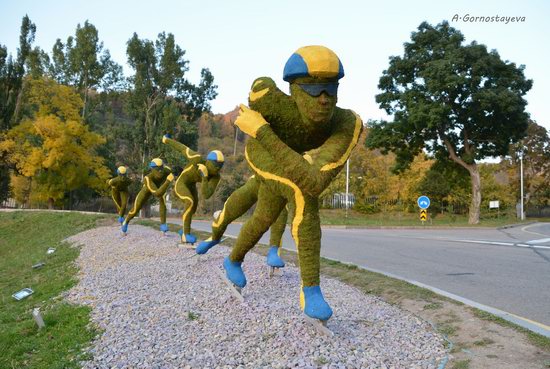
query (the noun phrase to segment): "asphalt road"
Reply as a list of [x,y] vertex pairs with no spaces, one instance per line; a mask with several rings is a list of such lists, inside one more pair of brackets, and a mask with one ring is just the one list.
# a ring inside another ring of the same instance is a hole
[[[323,228],[322,247],[322,256],[393,274],[406,279],[420,282],[485,305],[499,309],[550,326],[550,223],[538,223],[530,225],[499,230],[489,229],[358,229]],[[283,239],[283,248],[296,250],[288,228]],[[210,221],[193,221],[193,228],[210,232]],[[227,236],[237,236],[242,224],[231,224],[226,232]],[[268,232],[260,242],[267,244],[269,240]]]

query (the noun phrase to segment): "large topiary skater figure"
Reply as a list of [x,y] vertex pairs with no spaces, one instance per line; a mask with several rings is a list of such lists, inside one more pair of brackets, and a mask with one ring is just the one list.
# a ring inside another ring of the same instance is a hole
[[301,280],[300,305],[306,316],[324,321],[332,317],[332,310],[324,298],[320,288],[320,258],[321,232],[319,216],[319,196],[342,168],[356,144],[363,127],[361,119],[354,112],[336,107],[338,82],[344,75],[342,64],[334,52],[324,46],[307,46],[297,50],[289,59],[284,68],[283,79],[290,83],[291,96],[282,93],[271,79],[266,77],[257,79],[253,84],[249,99],[252,110],[243,105],[235,124],[250,137],[245,150],[245,157],[260,182],[257,194],[258,200],[253,216],[243,226],[231,254],[223,262],[228,279],[235,285],[242,288],[247,284],[242,265],[246,254],[277,219],[282,209],[289,203],[295,209],[292,221],[292,234],[297,247]]

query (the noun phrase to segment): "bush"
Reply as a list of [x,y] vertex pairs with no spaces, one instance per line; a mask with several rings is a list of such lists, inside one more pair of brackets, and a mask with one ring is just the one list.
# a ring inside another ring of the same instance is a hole
[[361,202],[356,202],[353,208],[355,210],[361,213],[366,214],[372,214],[377,213],[381,211],[379,204],[377,202],[373,203]]

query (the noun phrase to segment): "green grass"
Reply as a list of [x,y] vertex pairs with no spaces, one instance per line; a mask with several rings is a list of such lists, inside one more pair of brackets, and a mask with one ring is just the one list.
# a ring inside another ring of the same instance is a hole
[[[435,217],[430,213],[428,220],[423,224],[419,218],[419,213],[414,213],[393,211],[383,212],[372,214],[364,214],[353,210],[349,210],[346,217],[346,210],[338,209],[320,209],[321,224],[326,225],[360,227],[455,227],[498,227],[513,224],[532,222],[539,219],[532,218],[522,221],[511,215],[501,214],[498,218],[494,216],[482,215],[481,219],[479,224],[474,226],[468,225],[468,215],[455,215],[447,213],[441,214],[437,214]],[[212,215],[203,215],[195,214],[194,219],[212,221]],[[234,221],[237,222],[244,222],[249,219],[249,215],[245,215]],[[547,218],[542,221],[548,221]]]
[[435,303],[431,303],[424,305],[423,309],[426,310],[433,310],[440,309],[444,306],[442,304],[438,302],[433,302]]
[[[0,368],[77,368],[81,355],[81,348],[90,342],[97,333],[93,328],[89,328],[89,308],[69,304],[56,297],[76,284],[75,275],[77,271],[73,263],[80,251],[61,241],[71,235],[93,227],[99,219],[105,217],[100,215],[83,215],[70,213],[34,212],[10,212],[0,214],[0,290],[1,294],[0,317]],[[31,315],[31,310],[40,306],[46,327],[39,330]],[[34,290],[34,294],[18,302],[10,296],[17,291],[27,287]],[[47,264],[39,269],[32,269],[32,265],[43,261]],[[45,254],[49,247],[56,247],[56,253],[49,255]]]
[[195,320],[199,319],[200,315],[200,314],[192,312],[193,311],[189,311],[188,314],[187,318],[192,321]]
[[[337,209],[322,209],[320,213],[321,221],[322,225],[345,225],[349,226],[384,227],[397,227],[401,226],[408,227],[421,227],[425,226],[436,227],[496,227],[523,222],[514,216],[502,214],[500,217],[486,216],[481,216],[480,223],[474,226],[468,225],[468,215],[455,215],[447,213],[441,214],[437,214],[434,218],[433,214],[429,213],[428,221],[422,223],[419,218],[419,213],[397,212],[383,212],[372,214],[364,214],[353,210],[349,210],[346,218],[346,210]],[[523,221],[524,222],[533,221],[533,219]]]
[[452,369],[469,369],[470,367],[470,360],[463,360],[455,362],[453,366],[452,365]]
[[449,324],[445,324],[438,327],[438,331],[448,337],[454,335],[457,331],[458,328],[455,326]]
[[471,308],[471,309],[475,316],[479,318],[484,320],[493,322],[505,327],[508,327],[525,334],[530,342],[536,346],[546,351],[550,351],[550,338],[536,333],[508,321],[504,319],[484,311],[475,308]]
[[484,346],[489,345],[495,343],[495,341],[489,338],[484,338],[481,340],[475,341],[473,344],[476,346]]

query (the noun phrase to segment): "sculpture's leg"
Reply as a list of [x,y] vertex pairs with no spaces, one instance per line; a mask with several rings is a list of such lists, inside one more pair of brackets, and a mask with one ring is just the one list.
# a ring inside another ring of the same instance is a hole
[[274,274],[274,268],[281,268],[285,266],[284,262],[280,256],[281,249],[282,243],[282,238],[286,226],[288,215],[288,211],[286,205],[281,211],[275,223],[271,226],[270,231],[270,248],[268,252],[267,259],[267,263],[270,268],[271,266],[271,271],[270,275]]
[[206,240],[199,243],[196,249],[197,254],[205,254],[211,248],[219,243],[228,225],[247,211],[256,203],[257,199],[259,185],[259,181],[253,176],[242,186],[233,192],[226,201],[222,211],[216,220],[212,224],[212,236]]
[[127,191],[120,191],[120,195],[121,207],[119,211],[119,215],[120,217],[124,217],[125,214],[127,209],[128,201],[129,196]]
[[196,237],[191,234],[191,225],[192,217],[196,210],[197,209],[198,201],[196,188],[190,188],[182,181],[178,181],[176,184],[176,194],[183,203],[185,209],[182,215],[182,229],[178,233],[180,234],[182,243],[196,243]]
[[127,232],[128,225],[131,220],[136,216],[142,207],[144,205],[151,195],[147,188],[144,186],[138,194],[135,199],[133,207],[127,215],[126,218],[122,224],[121,229],[123,233]]
[[160,227],[160,231],[164,233],[165,234],[168,230],[168,226],[166,222],[166,207],[165,196],[163,195],[158,198],[159,200],[159,214],[161,223]]
[[261,237],[276,220],[286,203],[286,199],[280,195],[272,191],[261,181],[258,193],[258,200],[255,211],[252,216],[243,226],[240,232],[235,245],[230,255],[224,263],[228,278],[235,284],[243,288],[246,283],[246,280],[240,264],[244,259],[247,252],[254,247]]

